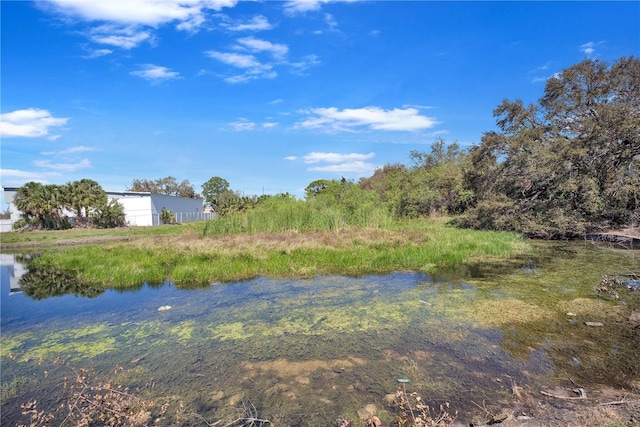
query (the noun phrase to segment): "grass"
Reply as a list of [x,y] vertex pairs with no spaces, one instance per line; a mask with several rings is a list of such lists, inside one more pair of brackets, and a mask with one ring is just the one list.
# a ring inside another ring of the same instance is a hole
[[361,275],[402,271],[417,271],[432,272],[442,267],[458,265],[472,259],[492,257],[507,258],[527,248],[526,243],[516,234],[457,229],[449,226],[444,218],[404,221],[381,220],[380,216],[359,214],[359,218],[374,222],[369,226],[351,225],[346,217],[335,211],[325,217],[311,223],[307,212],[295,213],[276,220],[274,213],[258,215],[239,215],[203,222],[169,226],[141,227],[111,230],[78,230],[5,233],[2,240],[3,249],[20,248],[42,248],[42,254],[34,259],[31,267],[73,273],[82,281],[107,287],[135,287],[145,282],[157,284],[169,279],[179,286],[207,285],[215,281],[232,281],[260,276],[277,277],[305,277],[328,274]]

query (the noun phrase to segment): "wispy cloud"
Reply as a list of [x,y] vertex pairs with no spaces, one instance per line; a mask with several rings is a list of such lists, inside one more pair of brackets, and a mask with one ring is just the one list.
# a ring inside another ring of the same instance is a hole
[[297,74],[302,74],[308,69],[321,63],[317,55],[310,54],[312,55],[307,55],[303,57],[298,61],[294,62],[289,62],[289,64],[292,68],[293,72]]
[[371,106],[357,109],[346,109],[340,110],[336,107],[322,108],[316,108],[302,111],[308,118],[296,124],[298,128],[322,129],[328,131],[350,131],[361,129],[392,131],[416,131],[430,128],[439,123],[434,118],[421,115],[418,109],[412,108],[385,110],[379,107]]
[[228,124],[236,131],[249,131],[254,129],[256,125],[255,123],[248,120],[244,118],[240,118],[238,121],[232,122]]
[[71,147],[67,149],[58,151],[52,151],[44,152],[41,154],[46,155],[52,155],[63,156],[71,154],[79,153],[84,152],[91,152],[98,151],[98,149],[93,147],[81,146],[74,146],[76,147]]
[[86,169],[92,167],[88,159],[83,159],[79,161],[74,163],[54,163],[49,160],[36,160],[33,162],[35,166],[42,168],[49,169],[58,172],[74,172],[81,169]]
[[108,55],[113,53],[113,50],[104,48],[102,49],[90,49],[88,54],[84,56],[83,57],[83,58],[88,59],[96,58]]
[[595,42],[591,41],[586,43],[585,43],[580,46],[579,50],[584,53],[586,57],[590,57],[595,53],[596,49],[596,47],[598,47],[604,44],[604,42],[603,41]]
[[30,108],[22,110],[17,110],[12,112],[0,114],[0,134],[3,138],[18,137],[47,137],[57,139],[58,135],[49,135],[50,128],[65,126],[69,118],[59,118],[55,117],[46,109]]
[[262,65],[253,55],[247,54],[243,54],[228,52],[208,51],[204,53],[211,58],[215,59],[226,64],[239,68],[254,68],[259,67]]
[[104,44],[129,50],[134,48],[146,41],[153,42],[153,38],[150,31],[131,26],[119,27],[111,25],[101,25],[90,30],[89,39],[95,43],[100,44]]
[[317,163],[321,162],[332,163],[342,163],[348,161],[362,161],[367,160],[374,157],[375,153],[371,152],[366,154],[360,153],[352,153],[346,154],[327,152],[311,152],[303,157],[305,163]]
[[[269,30],[274,27],[269,23],[267,18],[261,15],[256,15],[251,20],[242,22],[239,21],[223,22],[219,25],[229,31],[239,32],[242,31],[260,31]],[[227,16],[223,18],[228,19]]]
[[285,2],[283,6],[285,14],[291,16],[299,14],[303,14],[307,12],[316,11],[321,9],[322,4],[333,2],[348,2],[359,1],[357,0],[290,0]]
[[129,74],[139,77],[143,78],[152,82],[153,83],[158,83],[164,81],[180,78],[179,72],[171,71],[169,68],[152,64],[141,64],[139,70],[130,72],[132,73]]
[[270,54],[274,57],[278,59],[284,58],[287,54],[289,49],[287,45],[283,44],[272,43],[268,41],[254,38],[255,37],[246,37],[237,40],[240,46],[249,50],[253,52],[266,52]]
[[5,186],[16,186],[16,187],[24,185],[27,182],[32,182],[48,183],[48,175],[43,173],[37,172],[20,170],[16,169],[0,169],[0,175],[2,178],[2,184]]
[[278,74],[272,70],[272,65],[261,63],[254,55],[230,52],[208,51],[204,53],[209,57],[236,68],[244,70],[241,74],[233,74],[223,79],[229,83],[240,83],[261,78],[275,78]]
[[[368,174],[373,172],[377,166],[375,164],[365,161],[374,157],[376,153],[349,153],[345,154],[330,152],[312,152],[302,157],[303,163],[315,165],[308,168],[309,171],[351,174]],[[284,158],[287,160],[294,161],[298,159],[297,155]]]

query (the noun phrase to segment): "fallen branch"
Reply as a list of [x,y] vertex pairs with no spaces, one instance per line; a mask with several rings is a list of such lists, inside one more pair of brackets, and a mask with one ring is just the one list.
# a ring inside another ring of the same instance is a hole
[[543,391],[540,391],[540,393],[546,396],[558,399],[565,400],[583,400],[587,399],[586,395],[576,396],[578,397],[563,396],[557,395]]
[[599,406],[619,405],[626,404],[640,404],[640,400],[627,400],[623,399],[623,400],[608,402],[600,403]]

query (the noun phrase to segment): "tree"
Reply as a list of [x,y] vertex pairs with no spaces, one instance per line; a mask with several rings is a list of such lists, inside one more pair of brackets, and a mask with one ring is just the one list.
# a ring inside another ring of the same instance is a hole
[[[470,154],[472,167],[466,175],[466,182],[474,191],[482,211],[483,224],[492,228],[491,217],[507,228],[533,235],[552,237],[571,236],[605,227],[619,227],[640,219],[640,184],[637,172],[640,166],[640,61],[635,58],[621,58],[610,66],[598,60],[587,60],[570,67],[548,80],[543,95],[537,105],[524,106],[521,100],[503,102],[494,112],[500,132],[486,132],[479,146],[473,147]],[[507,209],[513,217],[512,221],[502,222],[498,213]],[[491,206],[495,202],[496,215],[491,214]]]
[[164,224],[171,224],[175,222],[175,215],[172,211],[165,209],[167,208],[162,208],[160,215],[160,221]]
[[203,198],[204,196],[205,203],[212,207],[216,207],[221,200],[222,195],[229,191],[229,182],[221,177],[216,176],[211,178],[206,182],[202,186],[203,191],[202,192]]
[[92,224],[99,228],[111,228],[126,226],[126,220],[124,208],[116,199],[112,199],[103,205],[95,207],[91,215]]
[[63,203],[63,198],[59,187],[55,185],[45,185],[35,182],[29,182],[17,189],[13,202],[17,209],[22,212],[22,219],[14,224],[14,227],[27,227],[41,229],[50,229],[69,228],[70,224],[64,216],[62,211]]
[[330,180],[323,179],[319,179],[312,182],[305,188],[305,193],[307,198],[309,199],[320,194],[325,191],[330,184],[332,184]]
[[69,217],[64,214],[71,210],[76,216],[75,225],[94,225],[100,227],[113,227],[125,225],[124,209],[116,200],[108,202],[107,194],[96,182],[88,179],[83,179],[62,186],[54,185],[44,185],[34,182],[27,183],[22,187],[18,188],[14,197],[14,204],[22,213],[22,219],[14,224],[16,228],[26,227],[42,229],[59,229],[70,228],[72,224]]
[[83,179],[66,184],[60,188],[63,196],[63,204],[65,208],[74,211],[77,223],[86,224],[94,210],[107,204],[107,194],[97,182],[89,179]]
[[169,176],[164,178],[160,178],[154,181],[150,181],[145,179],[134,179],[131,186],[126,191],[143,192],[148,192],[158,194],[181,197],[192,198],[197,199],[201,198],[199,194],[197,194],[192,184],[187,180],[178,183],[175,177]]

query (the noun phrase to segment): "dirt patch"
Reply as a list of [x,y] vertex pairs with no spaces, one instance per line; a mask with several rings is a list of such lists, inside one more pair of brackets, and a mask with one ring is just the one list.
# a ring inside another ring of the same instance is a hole
[[133,239],[129,236],[97,236],[93,237],[84,237],[69,239],[56,239],[52,241],[33,241],[11,242],[0,242],[0,250],[18,250],[40,248],[44,249],[61,246],[72,246],[85,245],[100,244],[118,242],[127,242]]

